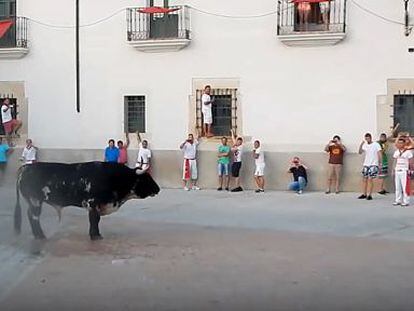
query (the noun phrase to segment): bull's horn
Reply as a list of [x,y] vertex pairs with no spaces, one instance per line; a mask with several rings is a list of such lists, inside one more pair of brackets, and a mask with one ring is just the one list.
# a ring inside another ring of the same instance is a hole
[[145,173],[147,171],[144,169],[138,168],[135,170],[137,175],[141,175]]

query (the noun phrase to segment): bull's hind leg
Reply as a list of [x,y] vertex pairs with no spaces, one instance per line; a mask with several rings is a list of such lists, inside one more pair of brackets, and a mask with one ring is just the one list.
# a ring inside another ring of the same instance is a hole
[[40,224],[40,216],[42,208],[42,204],[40,202],[36,204],[33,204],[33,202],[29,202],[29,206],[27,214],[28,214],[28,218],[31,226],[32,232],[35,238],[38,239],[46,239],[46,236],[45,236]]
[[101,234],[100,236],[99,225],[100,219],[100,215],[96,207],[92,207],[89,211],[89,225],[90,223],[89,233],[91,240],[101,240],[102,238]]

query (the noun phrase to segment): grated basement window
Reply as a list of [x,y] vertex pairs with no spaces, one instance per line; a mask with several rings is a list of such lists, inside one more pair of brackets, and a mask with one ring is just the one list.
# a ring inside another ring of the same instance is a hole
[[[0,106],[3,105],[3,100],[7,98],[10,100],[10,104],[13,105],[13,106],[11,110],[13,119],[17,119],[18,111],[17,103],[17,99],[13,97],[15,95],[11,94],[0,94]],[[0,115],[0,135],[5,135],[5,133],[1,116],[1,113]]]
[[124,103],[125,115],[124,119],[125,125],[125,132],[132,133],[137,133],[135,132],[144,133],[146,132],[145,108],[145,96],[124,96]]
[[[214,136],[229,136],[232,129],[237,134],[237,89],[211,89],[211,96],[214,101],[212,108],[213,121],[212,130]],[[201,98],[203,94],[203,90],[197,90],[196,95],[196,125],[203,137],[204,136],[203,127],[202,103]]]
[[394,95],[394,126],[400,122],[400,126],[398,132],[404,131],[409,132],[412,136],[414,133],[414,95]]

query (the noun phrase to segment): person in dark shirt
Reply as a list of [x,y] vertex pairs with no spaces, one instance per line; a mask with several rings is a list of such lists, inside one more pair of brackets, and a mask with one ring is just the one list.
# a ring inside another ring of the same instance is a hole
[[326,145],[325,150],[329,155],[328,177],[327,184],[327,189],[325,193],[328,194],[331,192],[331,185],[334,184],[335,186],[335,193],[338,194],[340,190],[339,191],[341,173],[343,165],[343,160],[346,149],[344,145],[343,145],[339,136],[335,135],[331,141]]
[[290,167],[288,171],[289,174],[290,172],[293,176],[293,182],[292,182],[288,185],[289,190],[295,191],[299,194],[302,194],[304,189],[306,188],[308,181],[307,177],[307,173],[306,171],[307,169],[305,165],[303,165],[298,157],[294,157],[291,162]]

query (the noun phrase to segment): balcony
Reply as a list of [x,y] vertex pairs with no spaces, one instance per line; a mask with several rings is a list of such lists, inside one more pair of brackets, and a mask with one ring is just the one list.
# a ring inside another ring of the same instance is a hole
[[8,17],[7,20],[11,20],[13,23],[12,25],[0,39],[0,59],[18,59],[24,57],[29,52],[28,43],[28,19],[25,17]]
[[334,45],[343,40],[346,36],[346,0],[335,0],[323,2],[318,2],[318,0],[309,0],[309,2],[302,0],[278,0],[278,23],[277,34],[279,39],[285,44],[289,46],[315,46]]
[[142,52],[165,52],[178,51],[188,46],[191,43],[190,20],[189,8],[186,6],[173,6],[168,8],[173,12],[167,13],[144,13],[145,8],[127,8],[127,40],[130,45]]

